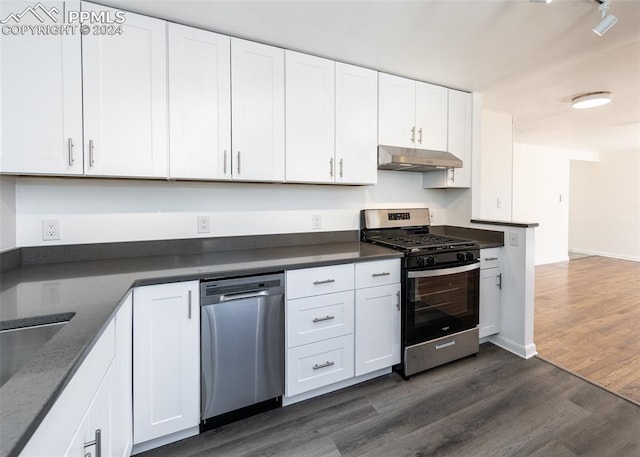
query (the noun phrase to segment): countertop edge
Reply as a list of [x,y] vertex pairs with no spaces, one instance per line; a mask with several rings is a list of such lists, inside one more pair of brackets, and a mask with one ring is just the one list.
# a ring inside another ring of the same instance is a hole
[[490,225],[495,225],[511,227],[528,228],[534,228],[539,226],[539,223],[519,222],[503,221],[499,221],[476,219],[471,219],[470,222],[473,223],[483,224]]

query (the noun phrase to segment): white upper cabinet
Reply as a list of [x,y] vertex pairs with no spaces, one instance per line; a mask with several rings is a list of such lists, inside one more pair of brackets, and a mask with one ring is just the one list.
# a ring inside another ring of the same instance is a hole
[[231,44],[232,110],[232,137],[233,157],[229,163],[234,180],[264,181],[283,181],[285,168],[285,53],[282,49],[233,38]]
[[415,147],[415,81],[382,73],[379,73],[379,128],[378,132],[379,144],[411,148]]
[[[82,42],[82,55],[84,110],[84,150],[85,174],[105,176],[152,177],[168,177],[167,119],[166,23],[160,20],[127,12],[121,35],[84,35]],[[83,2],[82,9],[90,11],[108,11],[113,16],[117,10]]]
[[416,148],[444,151],[448,150],[447,134],[448,116],[448,89],[443,87],[421,82],[416,82]]
[[402,147],[447,151],[447,108],[448,104],[446,88],[386,74],[379,73],[379,130],[378,135],[380,144]]
[[335,61],[291,51],[285,51],[286,63],[286,181],[293,182],[333,183],[335,174],[335,89]]
[[424,173],[423,183],[425,188],[468,188],[471,184],[471,164],[473,141],[473,98],[471,93],[449,89],[448,94],[448,151],[463,161],[463,167]]
[[231,95],[230,72],[230,38],[225,36],[202,30],[171,23],[168,27],[169,106],[170,172],[171,178],[204,179],[229,179],[231,175]]
[[378,75],[376,71],[342,63],[335,62],[335,154],[336,165],[335,182],[343,184],[375,184],[377,180],[377,159]]
[[[0,72],[1,99],[0,108],[0,173],[57,174],[83,174],[82,147],[82,92],[80,46],[80,35],[6,35],[1,35]],[[12,13],[20,13],[30,6],[36,6],[36,1],[4,1],[0,2],[0,17],[5,18]],[[56,8],[61,16],[65,4],[68,9],[79,10],[79,2],[46,2],[46,8]],[[41,25],[34,15],[28,14],[21,19],[20,25]]]

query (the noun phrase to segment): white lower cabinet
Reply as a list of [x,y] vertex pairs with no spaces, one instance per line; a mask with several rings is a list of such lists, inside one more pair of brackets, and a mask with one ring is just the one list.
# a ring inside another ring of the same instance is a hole
[[[308,398],[380,375],[380,371],[400,362],[400,259],[391,259],[287,271],[286,338],[286,362],[285,395],[289,402],[299,401],[300,397]],[[297,395],[299,399],[289,400]]]
[[127,377],[127,369],[130,375],[131,357],[131,311],[132,299],[129,295],[53,406],[23,450],[20,456],[38,456],[51,455],[89,457],[97,455],[112,456],[129,456],[132,448],[131,409],[131,377]]
[[354,351],[353,334],[347,335],[292,348],[287,350],[286,377],[286,396],[292,396],[325,386],[354,376]]
[[[199,381],[200,365],[200,326],[199,281],[184,282],[138,287],[134,290],[133,382],[134,442],[137,451],[144,450],[146,445],[137,446],[163,436],[170,442],[173,435],[176,440],[196,433],[200,418],[199,409],[200,385]],[[196,430],[184,436],[175,435],[189,430]],[[152,444],[147,449],[157,446]]]
[[501,307],[502,271],[500,265],[500,254],[501,248],[481,249],[480,291],[480,299],[479,334],[480,338],[499,333],[500,329]]
[[355,325],[355,375],[359,376],[373,371],[391,366],[400,362],[400,335],[401,325],[400,313],[401,287],[399,283],[356,290],[355,307],[356,320]]

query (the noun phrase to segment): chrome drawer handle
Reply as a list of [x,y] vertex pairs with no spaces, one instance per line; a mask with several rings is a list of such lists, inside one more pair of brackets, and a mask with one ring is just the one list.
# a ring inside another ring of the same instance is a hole
[[331,320],[335,319],[335,316],[327,315],[325,317],[317,318],[319,317],[314,318],[313,321],[314,323]]
[[333,362],[328,361],[324,363],[319,365],[320,364],[316,364],[312,367],[314,371],[315,370],[316,370],[328,367],[335,365],[335,363]]
[[94,441],[88,442],[84,444],[84,448],[90,447],[95,445],[95,453],[96,457],[101,457],[102,453],[101,438],[101,429],[97,429],[95,432],[95,437]]
[[438,344],[435,346],[436,350],[441,349],[452,346],[456,344],[456,341],[454,340],[449,340],[449,341]]
[[327,280],[315,281],[312,283],[315,285],[319,285],[333,283],[335,282],[335,279],[325,279]]
[[500,259],[497,257],[489,257],[491,258],[486,258],[483,260],[488,261],[492,261]]
[[374,273],[373,272],[372,277],[379,277],[386,276],[390,276],[391,273],[389,272],[383,272],[381,273]]

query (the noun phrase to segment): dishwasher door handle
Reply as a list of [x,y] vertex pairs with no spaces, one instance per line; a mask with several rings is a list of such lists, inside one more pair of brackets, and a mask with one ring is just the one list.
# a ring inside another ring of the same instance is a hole
[[248,293],[244,293],[225,295],[220,295],[219,302],[227,302],[235,300],[248,299],[253,298],[257,298],[269,296],[269,290],[263,290],[261,291]]

